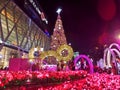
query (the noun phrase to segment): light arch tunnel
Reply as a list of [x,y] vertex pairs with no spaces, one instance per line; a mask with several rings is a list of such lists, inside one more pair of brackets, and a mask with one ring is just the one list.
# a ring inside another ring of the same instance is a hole
[[[106,48],[104,51],[104,58],[103,56],[104,62],[104,67],[112,67],[111,63],[109,62],[114,61],[116,65],[116,57],[117,55],[120,59],[120,46],[118,44],[114,43],[113,43],[108,47],[110,48]],[[111,58],[112,56],[112,60]],[[116,47],[116,48],[115,49],[115,47]]]
[[78,61],[78,60],[82,60],[79,58],[84,58],[88,63],[90,70],[89,68],[89,73],[94,73],[94,69],[92,61],[89,59],[90,58],[85,55],[80,55],[78,56],[74,59],[74,63],[75,67],[78,65],[76,65]]

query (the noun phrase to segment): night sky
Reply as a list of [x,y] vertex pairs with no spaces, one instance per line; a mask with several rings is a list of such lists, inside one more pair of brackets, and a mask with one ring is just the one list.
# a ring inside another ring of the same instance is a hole
[[65,33],[68,43],[71,43],[72,48],[73,46],[74,51],[78,51],[83,54],[88,54],[90,50],[96,49],[94,48],[97,47],[99,48],[99,46],[109,45],[111,43],[116,42],[118,43],[117,37],[116,37],[120,31],[120,0],[78,0],[80,1],[76,0],[38,0],[49,22],[49,27],[51,28],[47,31],[51,34],[52,34],[57,16],[56,10],[60,7],[63,11],[61,12],[61,16]]

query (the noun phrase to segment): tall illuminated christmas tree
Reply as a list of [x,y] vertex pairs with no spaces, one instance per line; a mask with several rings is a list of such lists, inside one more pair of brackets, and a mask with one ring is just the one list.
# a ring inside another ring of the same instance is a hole
[[55,25],[54,32],[53,30],[53,35],[51,37],[52,41],[51,39],[51,50],[55,50],[60,46],[64,44],[67,44],[66,38],[64,33],[64,29],[62,23],[62,21],[60,15],[61,9],[58,9],[57,12],[58,14],[57,19]]

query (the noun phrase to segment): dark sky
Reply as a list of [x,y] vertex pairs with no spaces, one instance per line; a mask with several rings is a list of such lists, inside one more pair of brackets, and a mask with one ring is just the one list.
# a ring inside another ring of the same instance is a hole
[[56,10],[60,7],[63,11],[61,12],[61,16],[65,33],[68,43],[71,43],[72,48],[73,46],[74,51],[78,51],[83,54],[88,52],[91,48],[101,45],[109,44],[115,41],[113,35],[120,31],[120,10],[119,11],[120,5],[119,6],[120,1],[118,0],[38,0],[39,2],[39,3],[44,11],[49,22],[50,29],[47,31],[51,34],[52,34],[57,16]]

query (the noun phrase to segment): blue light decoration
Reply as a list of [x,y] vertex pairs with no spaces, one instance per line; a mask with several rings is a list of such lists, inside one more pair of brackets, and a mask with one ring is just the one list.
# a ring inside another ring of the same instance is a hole
[[45,34],[48,36],[50,36],[49,32],[46,30],[45,29]]

